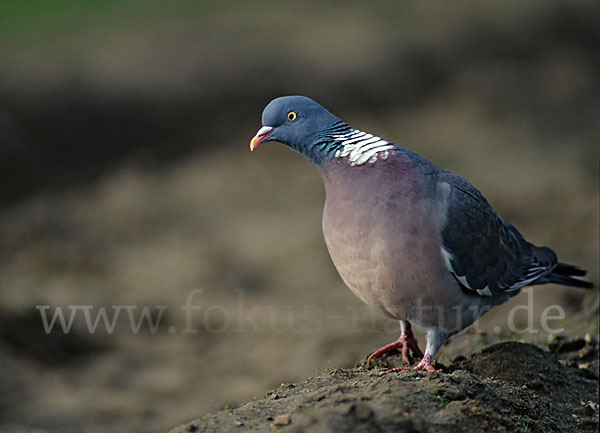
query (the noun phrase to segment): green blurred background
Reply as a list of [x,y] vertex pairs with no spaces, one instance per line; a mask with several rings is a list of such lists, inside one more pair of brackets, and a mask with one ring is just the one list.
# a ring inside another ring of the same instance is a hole
[[[248,142],[260,126],[261,111],[272,97],[301,93],[313,97],[353,126],[386,137],[469,179],[485,194],[493,206],[533,242],[554,247],[562,259],[586,267],[598,284],[598,148],[600,137],[600,12],[595,1],[303,2],[3,0],[0,11],[0,431],[158,431],[209,411],[239,404],[279,384],[333,366],[349,366],[397,336],[398,326],[369,310],[344,287],[330,261],[319,228],[324,192],[317,171],[302,158],[277,143],[265,145],[250,156]],[[88,332],[83,314],[77,315],[71,332],[45,334],[38,307],[93,306],[92,314],[111,306],[166,307],[156,334],[146,326],[133,333],[126,313],[118,317],[114,332]],[[598,296],[594,293],[549,286],[534,289],[535,321],[547,305],[561,304],[568,314],[559,325],[569,334],[597,333]],[[456,337],[439,354],[442,362],[496,340],[517,338],[543,342],[543,334],[512,335],[506,328],[506,312],[528,300],[524,293],[482,319],[478,327]],[[181,332],[189,323],[182,305],[193,295],[192,333]]]

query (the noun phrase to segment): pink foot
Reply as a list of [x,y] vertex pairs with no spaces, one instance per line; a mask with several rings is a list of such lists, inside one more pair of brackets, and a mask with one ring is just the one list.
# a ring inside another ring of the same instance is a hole
[[377,350],[368,357],[367,363],[373,359],[378,358],[391,351],[401,348],[401,355],[404,363],[410,364],[409,356],[410,352],[416,357],[423,357],[423,354],[418,345],[417,341],[414,337],[410,324],[407,323],[399,338],[395,341]]
[[[425,354],[422,359],[413,369],[417,371],[436,371],[433,358],[431,355]],[[395,372],[399,372],[408,370],[412,369],[409,367],[403,367],[399,368],[394,368],[388,371]]]
[[430,354],[425,354],[420,362],[414,368],[415,370],[422,371],[435,371],[434,361],[433,356],[429,355]]

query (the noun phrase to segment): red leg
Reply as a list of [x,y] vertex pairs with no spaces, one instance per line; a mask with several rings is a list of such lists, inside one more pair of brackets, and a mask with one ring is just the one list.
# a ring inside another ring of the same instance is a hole
[[[443,331],[436,327],[432,327],[428,329],[427,336],[427,349],[425,355],[421,355],[422,357],[421,361],[414,367],[414,370],[421,371],[435,371],[435,362],[433,356],[444,342],[447,337]],[[397,368],[392,371],[399,371],[407,368]],[[405,346],[408,346],[408,341]]]
[[406,322],[402,322],[402,331],[400,337],[395,341],[377,350],[368,357],[367,362],[370,362],[372,359],[377,358],[391,351],[402,348],[401,353],[403,362],[410,364],[409,356],[410,352],[416,357],[423,357],[423,352],[419,349],[417,341],[413,334],[410,323],[405,321]]

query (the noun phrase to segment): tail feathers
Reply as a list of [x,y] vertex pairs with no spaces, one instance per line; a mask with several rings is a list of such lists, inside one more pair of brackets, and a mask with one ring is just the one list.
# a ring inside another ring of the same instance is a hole
[[576,266],[560,262],[559,262],[553,270],[553,273],[557,273],[561,275],[570,276],[585,276],[587,273],[587,271]]
[[549,282],[575,287],[584,288],[594,288],[594,283],[572,277],[581,277],[586,275],[587,271],[584,270],[576,266],[559,262],[555,267],[550,274],[546,275],[545,279]]

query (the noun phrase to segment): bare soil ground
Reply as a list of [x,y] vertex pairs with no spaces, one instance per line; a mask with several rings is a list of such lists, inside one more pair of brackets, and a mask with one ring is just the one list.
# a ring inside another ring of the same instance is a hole
[[[396,372],[386,370],[390,363],[398,363],[398,355],[372,366],[360,365],[351,369],[332,369],[317,376],[294,383],[283,384],[264,396],[239,407],[208,414],[174,429],[170,433],[199,432],[271,432],[275,429],[288,432],[473,432],[477,431],[500,432],[596,432],[598,428],[598,377],[597,344],[584,343],[575,358],[587,357],[596,360],[590,363],[560,361],[550,353],[530,344],[507,342],[490,346],[467,359],[463,357],[435,372],[418,372],[411,370]],[[581,341],[573,341],[574,345],[581,345]]]

